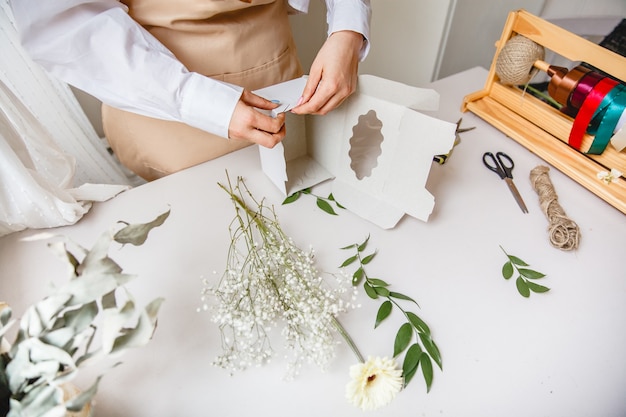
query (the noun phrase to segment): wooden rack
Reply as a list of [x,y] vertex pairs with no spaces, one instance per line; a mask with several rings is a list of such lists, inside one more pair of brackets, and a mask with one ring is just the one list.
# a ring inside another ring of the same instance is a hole
[[[498,82],[498,77],[495,71],[495,64],[499,53],[509,39],[516,34],[522,35],[551,51],[573,62],[585,62],[603,71],[620,80],[626,80],[626,58],[563,29],[523,10],[519,10],[509,13],[501,38],[496,44],[496,52],[484,88],[465,97],[462,106],[462,111],[471,111],[509,136],[626,215],[626,180],[623,176],[609,184],[598,179],[597,174],[602,171],[610,171],[613,167],[626,175],[626,151],[619,152],[609,144],[601,155],[587,155],[569,146],[568,141],[573,119],[556,109],[517,87],[504,85]],[[594,138],[585,134],[582,149],[587,149]]]

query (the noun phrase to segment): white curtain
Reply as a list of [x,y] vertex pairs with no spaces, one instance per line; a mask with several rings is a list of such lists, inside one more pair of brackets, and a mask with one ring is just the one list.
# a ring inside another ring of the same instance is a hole
[[8,0],[0,0],[0,49],[2,56],[0,63],[0,236],[28,228],[46,228],[76,223],[89,209],[92,201],[103,201],[130,187],[128,178],[107,151],[106,147],[96,133],[69,87],[47,75],[36,63],[32,62],[20,45],[14,24]]

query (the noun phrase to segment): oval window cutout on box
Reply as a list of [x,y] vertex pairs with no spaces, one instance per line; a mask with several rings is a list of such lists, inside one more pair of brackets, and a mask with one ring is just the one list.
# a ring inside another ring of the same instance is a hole
[[357,124],[352,128],[353,134],[349,141],[350,145],[349,156],[351,161],[350,164],[351,169],[355,172],[357,179],[361,180],[371,175],[373,170],[377,165],[377,161],[382,152],[381,146],[384,139],[382,132],[382,122],[377,116],[375,110],[369,110],[366,114],[359,116]]

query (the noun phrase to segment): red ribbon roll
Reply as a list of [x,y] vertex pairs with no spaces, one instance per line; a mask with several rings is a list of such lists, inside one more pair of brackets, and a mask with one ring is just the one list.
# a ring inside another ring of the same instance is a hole
[[569,137],[569,145],[578,150],[581,148],[584,135],[592,119],[595,112],[605,96],[619,83],[611,78],[605,77],[598,82],[586,96],[574,121]]

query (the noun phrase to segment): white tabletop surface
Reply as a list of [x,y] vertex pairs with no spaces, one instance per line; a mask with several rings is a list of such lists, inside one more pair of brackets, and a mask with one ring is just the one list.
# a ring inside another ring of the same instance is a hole
[[[119,220],[144,223],[170,207],[171,215],[164,225],[153,231],[145,245],[111,250],[111,255],[126,271],[140,276],[128,286],[142,305],[159,296],[165,297],[154,338],[148,345],[124,355],[122,365],[108,371],[101,382],[96,404],[96,416],[152,417],[187,416],[360,416],[364,414],[344,399],[349,367],[357,361],[344,343],[340,345],[331,369],[324,373],[308,366],[295,381],[282,380],[286,364],[278,357],[269,365],[232,376],[210,364],[220,350],[219,332],[207,313],[198,313],[202,277],[216,281],[224,267],[229,239],[227,226],[235,213],[227,196],[216,184],[225,181],[226,168],[231,177],[243,176],[254,195],[274,204],[284,230],[301,248],[315,247],[319,270],[335,272],[347,253],[338,249],[370,236],[370,247],[379,253],[368,269],[371,275],[390,281],[394,290],[412,296],[421,304],[417,312],[430,326],[443,358],[443,372],[435,368],[433,387],[428,394],[419,373],[388,407],[366,414],[383,416],[606,417],[626,416],[626,275],[624,256],[626,245],[626,216],[553,168],[549,173],[565,212],[580,226],[582,238],[577,251],[567,252],[553,248],[548,241],[547,222],[527,174],[543,161],[472,114],[459,112],[463,96],[482,87],[487,71],[477,68],[436,82],[432,85],[442,96],[438,118],[455,123],[462,115],[463,125],[477,127],[464,135],[445,166],[433,164],[427,187],[437,200],[428,223],[406,217],[392,230],[383,230],[345,211],[333,217],[317,208],[313,199],[304,197],[292,205],[281,206],[282,196],[260,170],[257,148],[252,147],[134,189],[96,206],[76,225],[53,230],[90,248],[99,234]],[[17,317],[28,306],[48,294],[49,284],[63,282],[63,267],[43,242],[24,242],[19,239],[34,234],[33,230],[0,238],[0,298],[11,304]],[[401,322],[396,314],[374,331],[373,324],[378,305],[360,292],[361,307],[341,319],[365,355],[391,356],[394,334]],[[504,281],[500,270],[506,259],[499,245],[547,275],[541,283],[551,288],[549,293],[520,297],[513,280]],[[504,151],[516,160],[515,181],[531,213],[523,215],[503,182],[481,164],[484,151]],[[313,189],[320,195],[328,194],[328,183]]]

